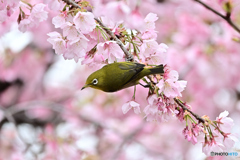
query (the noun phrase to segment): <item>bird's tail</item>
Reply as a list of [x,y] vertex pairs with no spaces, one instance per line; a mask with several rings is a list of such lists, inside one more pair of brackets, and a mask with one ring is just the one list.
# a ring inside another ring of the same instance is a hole
[[149,75],[152,74],[163,74],[164,72],[164,66],[163,65],[159,65],[153,68],[148,68],[149,72],[150,70]]

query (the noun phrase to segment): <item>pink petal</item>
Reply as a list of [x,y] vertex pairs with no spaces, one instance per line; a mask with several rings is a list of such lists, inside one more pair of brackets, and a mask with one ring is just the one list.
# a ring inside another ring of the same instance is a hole
[[229,114],[229,112],[225,110],[224,112],[220,113],[219,118],[227,117]]
[[133,107],[130,105],[130,102],[125,103],[122,107],[122,111],[124,115],[125,114]]

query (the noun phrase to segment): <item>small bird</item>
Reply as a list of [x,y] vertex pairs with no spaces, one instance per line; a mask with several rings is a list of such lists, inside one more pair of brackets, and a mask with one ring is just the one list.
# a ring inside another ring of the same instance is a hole
[[84,86],[83,86],[81,90],[85,88],[89,87],[101,90],[105,92],[115,92],[120,90],[126,88],[140,84],[139,80],[145,76],[155,74],[162,74],[164,73],[164,69],[163,65],[160,65],[153,68],[146,68],[144,64],[137,63],[133,62],[116,62],[104,66],[100,69],[94,72],[88,77]]

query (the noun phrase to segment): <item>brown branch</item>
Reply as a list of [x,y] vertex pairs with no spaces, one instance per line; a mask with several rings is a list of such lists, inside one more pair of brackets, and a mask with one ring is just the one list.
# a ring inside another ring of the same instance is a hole
[[[118,39],[112,31],[101,22],[98,18],[94,18],[98,23],[105,31],[113,40],[117,42],[117,43],[120,47],[124,53],[126,57],[127,61],[133,61],[133,59],[134,59],[132,54],[128,52],[126,48],[124,46],[121,40]],[[71,0],[62,0],[69,5],[72,5],[73,7],[81,9],[81,8],[75,1]]]
[[201,117],[193,112],[184,105],[179,99],[175,98],[174,97],[174,101],[185,111],[187,111],[193,115],[199,122],[204,123],[205,123],[205,120]]
[[123,51],[127,58],[127,61],[133,61],[133,55],[128,52],[127,49],[126,49],[121,41],[121,40],[118,39],[113,32],[102,23],[99,19],[95,18],[94,18],[99,24],[106,32],[113,40],[117,42],[117,43]]
[[240,29],[236,26],[237,25],[233,23],[231,17],[230,19],[230,15],[232,14],[228,13],[225,15],[222,14],[217,11],[209,6],[203,2],[199,0],[193,0],[197,2],[203,6],[217,15],[223,19],[234,29],[239,33],[240,33]]
[[62,0],[69,5],[71,5],[76,8],[82,9],[75,1],[71,0]]
[[20,140],[24,143],[25,146],[24,151],[26,153],[28,151],[32,144],[27,142],[21,134],[19,133],[16,121],[13,116],[11,112],[10,113],[9,109],[5,109],[4,107],[0,106],[0,111],[1,109],[4,113],[5,118],[9,121],[8,122],[13,124],[16,131],[16,134]]

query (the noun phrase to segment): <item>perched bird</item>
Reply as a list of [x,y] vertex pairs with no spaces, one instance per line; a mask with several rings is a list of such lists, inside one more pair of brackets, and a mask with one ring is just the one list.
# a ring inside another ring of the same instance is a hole
[[115,92],[125,88],[133,86],[139,84],[139,80],[145,76],[155,74],[162,74],[164,73],[164,69],[163,65],[160,65],[153,68],[146,68],[144,64],[137,63],[133,62],[116,62],[104,66],[100,69],[92,73],[87,79],[85,84],[82,88],[82,90],[85,88],[89,87],[101,90],[105,92]]

